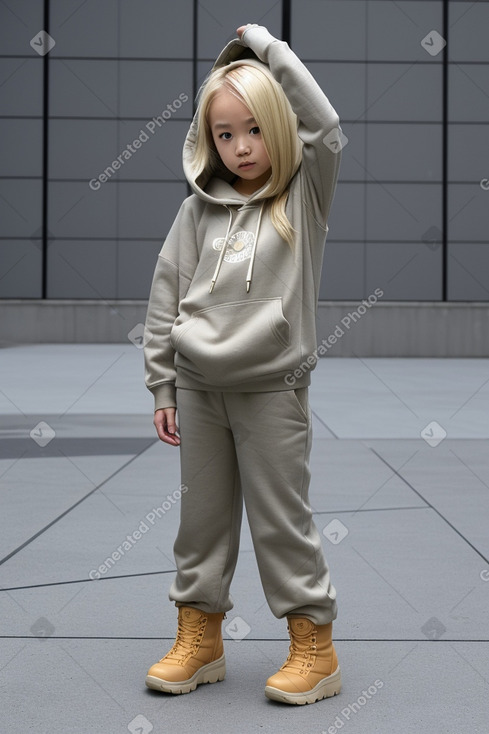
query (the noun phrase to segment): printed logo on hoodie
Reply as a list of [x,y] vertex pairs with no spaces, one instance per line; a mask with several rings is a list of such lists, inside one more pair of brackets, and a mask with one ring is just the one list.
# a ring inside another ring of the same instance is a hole
[[[226,251],[224,257],[224,261],[232,263],[238,263],[250,258],[252,253],[255,237],[253,232],[249,231],[239,231],[232,235],[228,240]],[[212,247],[217,251],[221,251],[225,241],[224,237],[214,239]]]

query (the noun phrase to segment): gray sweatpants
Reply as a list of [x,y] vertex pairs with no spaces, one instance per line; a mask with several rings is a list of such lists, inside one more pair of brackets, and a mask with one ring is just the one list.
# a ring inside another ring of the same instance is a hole
[[180,431],[181,482],[189,488],[182,496],[180,525],[174,548],[177,574],[170,590],[170,597],[178,606],[184,604],[210,612],[225,612],[234,607],[229,592],[237,560],[243,504],[244,500],[262,585],[272,613],[278,618],[291,614],[307,616],[317,624],[325,624],[336,618],[336,594],[322,550],[320,536],[313,522],[308,497],[310,475],[309,462],[312,435],[308,388],[258,393],[203,391],[177,388],[177,406]]

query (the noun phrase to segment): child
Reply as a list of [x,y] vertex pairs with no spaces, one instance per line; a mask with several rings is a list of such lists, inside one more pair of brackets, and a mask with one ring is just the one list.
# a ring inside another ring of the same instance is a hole
[[[180,526],[174,548],[177,573],[169,595],[178,608],[178,633],[171,651],[148,671],[146,686],[171,693],[189,693],[200,683],[222,681],[226,672],[220,623],[233,604],[228,592],[236,565],[244,498],[262,585],[271,611],[278,618],[287,617],[291,641],[289,655],[283,667],[266,681],[266,697],[291,704],[308,704],[340,692],[340,672],[332,640],[332,622],[336,617],[336,597],[308,500],[311,415],[308,399],[310,369],[298,369],[316,349],[315,318],[327,221],[339,171],[340,155],[323,142],[326,135],[340,131],[338,116],[309,72],[285,42],[277,40],[264,28],[255,24],[239,27],[237,37],[224,48],[199,93],[198,107],[184,143],[183,169],[194,193],[184,201],[161,251],[154,276],[147,313],[146,384],[155,397],[155,426],[160,440],[180,448],[182,492]],[[180,429],[174,422],[177,407]]]

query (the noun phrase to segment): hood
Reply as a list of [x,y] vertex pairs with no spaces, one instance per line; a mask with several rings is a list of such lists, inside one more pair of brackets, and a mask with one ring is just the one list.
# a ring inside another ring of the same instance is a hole
[[[193,192],[205,201],[216,204],[241,205],[251,199],[258,199],[265,191],[267,183],[250,197],[241,194],[234,190],[231,184],[234,176],[223,164],[212,172],[205,169],[195,180],[191,171],[190,163],[193,158],[197,134],[197,111],[191,123],[183,148],[183,168],[185,176]],[[215,69],[229,64],[230,69],[246,63],[263,68],[269,68],[259,60],[254,52],[237,37],[226,45],[217,58],[211,70],[202,84],[197,95],[197,103],[199,99],[209,74]]]
[[[212,170],[206,169],[195,179],[190,164],[193,159],[197,136],[197,111],[196,111],[185,140],[183,151],[183,167],[185,175],[194,194],[206,202],[226,206],[229,210],[229,218],[227,230],[221,250],[211,282],[209,292],[213,293],[225,254],[229,235],[233,221],[233,214],[230,207],[234,205],[244,208],[259,207],[258,219],[255,227],[253,247],[246,279],[246,292],[249,293],[252,281],[254,263],[261,222],[267,197],[268,182],[250,196],[246,196],[236,191],[231,184],[235,176],[221,163],[219,167]],[[244,42],[237,38],[228,43],[218,56],[209,74],[217,68],[224,66],[231,68],[245,64],[267,69],[269,69]],[[201,97],[202,91],[209,75],[208,74],[199,90],[197,97],[197,104]],[[295,171],[299,167],[301,156],[299,156],[296,164]]]

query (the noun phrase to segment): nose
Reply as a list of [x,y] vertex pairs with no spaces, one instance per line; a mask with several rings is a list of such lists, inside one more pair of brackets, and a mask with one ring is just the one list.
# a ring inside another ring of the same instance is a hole
[[238,139],[236,143],[236,154],[240,156],[247,154],[250,150],[250,146],[248,140],[245,138],[241,139]]

